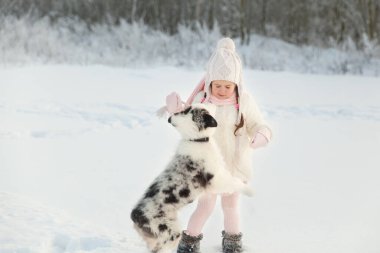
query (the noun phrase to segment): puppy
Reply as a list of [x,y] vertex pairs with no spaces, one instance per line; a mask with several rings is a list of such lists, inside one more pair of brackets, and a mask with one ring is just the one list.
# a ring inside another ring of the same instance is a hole
[[182,231],[177,218],[177,213],[180,208],[192,202],[203,193],[231,193],[239,191],[249,196],[253,194],[252,189],[237,178],[232,176],[225,168],[223,159],[217,146],[212,137],[213,132],[217,126],[217,122],[210,113],[214,111],[212,105],[196,104],[179,113],[173,115],[168,120],[180,133],[182,137],[177,149],[175,155],[165,170],[153,181],[131,213],[131,218],[137,231],[143,238],[151,252],[156,253],[172,252],[170,251],[177,246]]

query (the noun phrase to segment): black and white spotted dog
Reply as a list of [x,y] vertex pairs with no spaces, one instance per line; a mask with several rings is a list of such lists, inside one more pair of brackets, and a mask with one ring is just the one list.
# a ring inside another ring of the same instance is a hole
[[238,191],[250,196],[252,195],[252,190],[240,180],[232,176],[224,167],[223,159],[216,144],[212,139],[212,135],[217,126],[217,122],[211,115],[209,111],[213,111],[211,105],[196,104],[181,112],[177,113],[170,117],[168,121],[179,131],[182,137],[175,155],[167,167],[153,182],[146,191],[131,213],[131,218],[134,223],[134,227],[146,242],[151,252],[158,253],[171,252],[172,249],[176,247],[182,230],[177,219],[177,211],[184,206],[192,202],[201,194],[205,192],[216,193],[230,193]]

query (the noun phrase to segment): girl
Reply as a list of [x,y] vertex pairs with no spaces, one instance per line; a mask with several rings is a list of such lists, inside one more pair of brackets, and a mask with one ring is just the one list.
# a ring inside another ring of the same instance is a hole
[[[246,182],[251,178],[251,163],[250,148],[254,149],[265,145],[271,140],[271,130],[264,121],[260,112],[253,99],[244,89],[242,81],[242,65],[239,57],[235,50],[235,45],[231,38],[224,38],[219,41],[215,50],[208,63],[205,77],[196,88],[185,104],[181,100],[177,93],[172,93],[166,97],[166,110],[172,114],[182,110],[193,103],[211,103],[217,105],[215,117],[218,123],[214,137],[224,157],[227,169],[231,171],[232,175]],[[184,230],[176,253],[200,252],[200,241],[203,237],[202,228],[212,212],[218,196],[209,194],[203,196],[198,200],[198,204],[188,223],[187,230]],[[221,195],[221,200],[224,217],[224,227],[222,245],[223,253],[235,253],[242,252],[242,233],[240,229],[239,210],[239,193],[234,193],[229,195]]]

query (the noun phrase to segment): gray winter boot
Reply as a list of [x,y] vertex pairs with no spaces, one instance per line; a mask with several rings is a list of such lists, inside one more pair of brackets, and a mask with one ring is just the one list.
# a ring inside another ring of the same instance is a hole
[[177,253],[200,253],[200,240],[203,238],[203,234],[201,234],[197,236],[193,236],[187,235],[183,230],[182,234],[181,239],[178,246],[177,251]]
[[242,233],[236,234],[230,234],[224,231],[222,231],[222,234],[223,238],[222,243],[223,253],[239,253],[243,252],[242,243],[242,239],[241,241],[242,235]]

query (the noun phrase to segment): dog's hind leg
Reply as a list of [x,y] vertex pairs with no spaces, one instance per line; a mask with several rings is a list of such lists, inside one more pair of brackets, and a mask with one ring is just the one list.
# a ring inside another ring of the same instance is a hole
[[158,234],[158,244],[159,244],[161,249],[160,249],[159,253],[169,253],[173,251],[178,245],[181,234],[181,227],[177,219],[176,215],[173,215],[167,222],[165,226],[165,229],[162,229]]

